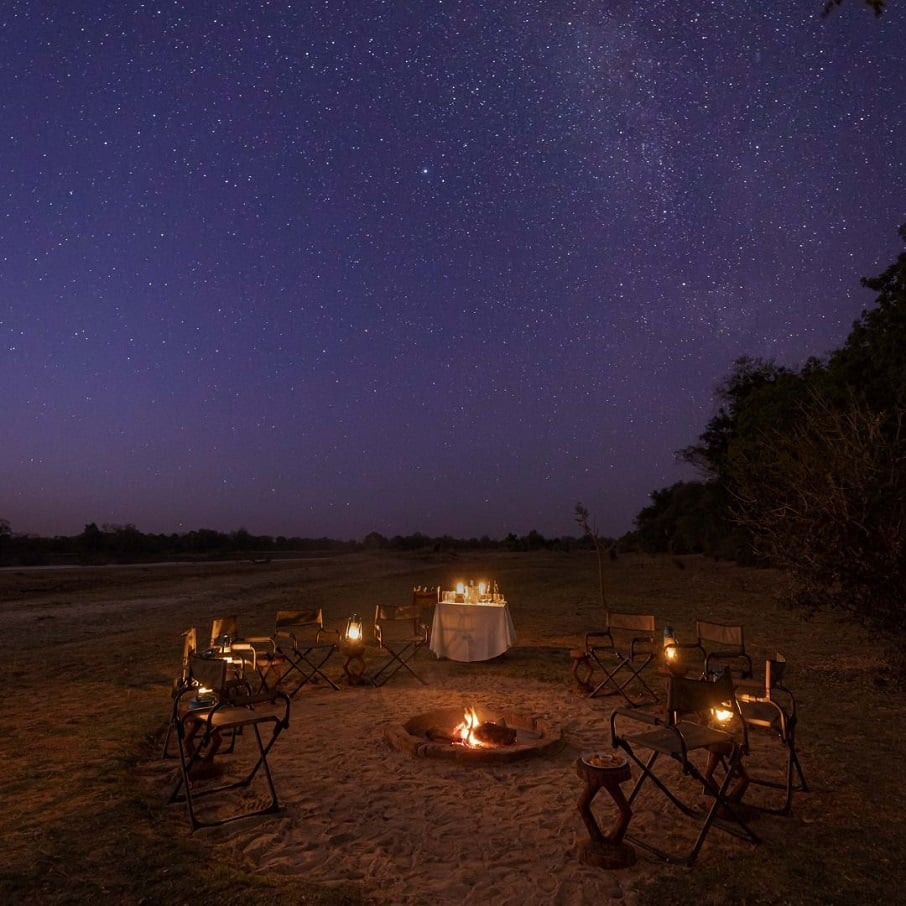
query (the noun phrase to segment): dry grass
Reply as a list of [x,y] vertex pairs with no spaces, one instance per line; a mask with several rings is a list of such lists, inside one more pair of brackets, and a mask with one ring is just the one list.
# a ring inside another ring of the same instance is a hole
[[[53,904],[89,901],[167,903],[181,902],[354,904],[368,902],[368,890],[321,890],[252,883],[239,867],[211,863],[203,833],[173,833],[173,812],[142,769],[158,757],[183,630],[188,625],[206,626],[213,617],[235,612],[245,633],[268,632],[277,608],[316,602],[339,624],[354,610],[368,614],[376,601],[403,601],[413,584],[449,584],[458,576],[493,575],[510,600],[520,642],[507,656],[479,666],[440,662],[434,669],[532,677],[571,692],[568,651],[600,617],[593,555],[541,553],[475,557],[368,555],[237,564],[0,572],[0,632],[6,643],[7,719],[3,734],[0,895],[4,902]],[[609,564],[610,607],[650,611],[688,637],[697,616],[744,623],[755,662],[780,650],[790,662],[790,681],[801,703],[800,754],[812,791],[797,796],[792,817],[760,820],[761,848],[740,847],[732,865],[664,868],[640,899],[653,903],[869,903],[896,892],[904,880],[899,855],[906,845],[898,771],[904,706],[901,692],[883,682],[878,650],[861,632],[826,616],[807,622],[773,602],[777,575],[694,558],[671,560],[630,556]]]

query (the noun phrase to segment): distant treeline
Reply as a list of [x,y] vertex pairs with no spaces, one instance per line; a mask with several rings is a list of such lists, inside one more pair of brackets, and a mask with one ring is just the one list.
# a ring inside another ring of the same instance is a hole
[[512,533],[497,541],[486,536],[478,538],[457,538],[447,535],[434,537],[419,533],[386,537],[376,532],[369,533],[362,541],[341,540],[325,537],[313,538],[255,535],[242,528],[228,533],[205,529],[179,534],[144,533],[133,525],[87,524],[80,535],[45,537],[13,533],[8,524],[0,522],[0,566],[79,565],[173,561],[242,560],[280,559],[317,553],[348,553],[365,550],[432,551],[502,550],[515,551],[592,549],[592,541],[587,537],[568,537],[546,538],[534,529],[522,537]]

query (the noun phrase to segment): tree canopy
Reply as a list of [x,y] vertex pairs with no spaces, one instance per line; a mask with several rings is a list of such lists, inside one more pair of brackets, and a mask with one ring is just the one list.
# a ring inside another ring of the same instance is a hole
[[[758,558],[785,569],[790,581],[790,599],[808,608],[826,607],[840,610],[878,628],[906,635],[906,320],[906,250],[881,275],[861,281],[878,296],[853,325],[843,345],[824,360],[810,359],[798,370],[755,358],[739,358],[717,390],[720,406],[696,442],[678,455],[701,470],[705,483],[686,483],[652,494],[653,503],[636,518],[640,541],[655,549],[700,549],[707,553],[726,554],[703,527],[733,525],[737,542]],[[906,244],[906,225],[898,231]]]

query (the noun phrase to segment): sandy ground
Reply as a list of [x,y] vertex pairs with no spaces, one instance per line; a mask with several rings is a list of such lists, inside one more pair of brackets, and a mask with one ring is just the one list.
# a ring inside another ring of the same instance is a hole
[[[581,752],[608,751],[611,699],[589,700],[534,682],[496,677],[491,685],[476,670],[475,677],[420,686],[408,677],[379,688],[303,688],[292,702],[291,728],[278,740],[270,760],[284,810],[282,816],[247,819],[221,828],[201,830],[224,857],[249,862],[254,872],[300,877],[324,885],[360,882],[382,902],[403,904],[452,903],[466,899],[504,904],[540,904],[633,903],[633,886],[658,868],[641,850],[635,866],[608,871],[581,863],[578,850],[589,838],[576,806],[584,785],[576,773],[575,761]],[[505,712],[516,710],[539,717],[564,739],[559,751],[515,762],[489,765],[413,756],[388,744],[384,732],[423,712],[460,705]],[[644,796],[634,810],[632,830],[660,834],[665,824],[676,827],[659,841],[679,848],[690,843],[692,824],[667,808],[664,796]],[[700,859],[721,859],[744,843],[713,830]],[[617,812],[603,791],[593,802],[598,824],[609,830]],[[163,763],[149,767],[149,774],[163,787],[172,768]],[[230,803],[242,807],[263,801],[264,787],[258,783],[258,795]]]
[[[583,864],[578,855],[589,836],[576,807],[584,785],[575,772],[580,753],[609,748],[610,697],[590,699],[572,694],[568,653],[594,619],[595,605],[585,594],[586,578],[555,586],[559,609],[551,611],[546,560],[536,574],[514,572],[506,578],[519,604],[513,614],[520,640],[501,661],[461,666],[420,651],[416,664],[428,686],[402,674],[381,688],[306,686],[292,699],[290,728],[278,739],[270,759],[282,808],[279,815],[252,818],[195,833],[215,864],[222,859],[253,875],[281,876],[295,893],[312,884],[358,889],[385,904],[446,904],[464,900],[510,904],[633,904],[645,879],[671,871],[639,850],[635,866],[609,871]],[[302,581],[338,615],[347,612],[352,572],[346,560],[336,563],[181,570],[10,573],[0,576],[0,631],[41,644],[48,657],[37,660],[18,646],[7,663],[20,694],[12,700],[13,726],[4,743],[9,808],[1,819],[8,876],[21,885],[43,883],[29,867],[42,852],[50,871],[77,876],[53,854],[79,845],[59,835],[73,816],[101,823],[116,813],[110,784],[127,764],[135,779],[134,794],[149,805],[146,834],[189,837],[185,806],[164,804],[177,775],[177,762],[159,757],[180,630],[191,623],[202,626],[213,616],[237,611],[247,631],[260,631],[277,608],[297,599]],[[488,765],[414,757],[387,744],[385,731],[427,711],[470,706],[535,715],[563,734],[561,749],[529,760]],[[639,797],[630,829],[679,851],[691,844],[696,829],[655,793]],[[622,566],[634,588],[651,573],[670,590],[680,581],[690,584],[689,598],[710,594],[706,575],[640,560]],[[761,815],[755,824],[767,855],[781,850],[807,819]],[[722,866],[753,847],[714,829],[702,850],[697,866]],[[425,575],[420,565],[398,577],[389,562],[386,577],[369,562],[362,567],[368,598]],[[773,738],[757,737],[751,762],[780,767],[784,755]],[[714,582],[722,595],[729,575],[744,606],[751,597],[748,575],[724,569]],[[609,829],[617,812],[602,792],[594,803],[599,825]],[[237,753],[220,759],[229,776],[251,749],[251,739],[242,738]],[[61,742],[45,748],[39,773],[28,748],[39,738]],[[240,807],[263,801],[266,790],[259,784],[241,795]],[[147,755],[134,762],[134,740],[147,735]],[[802,798],[803,815],[818,809],[818,797]],[[530,679],[531,672],[552,670],[558,681]],[[52,694],[54,710],[33,706]],[[522,560],[501,560],[498,575],[512,562],[522,571]],[[342,661],[334,659],[329,673],[340,677]],[[808,774],[810,753],[807,739],[802,760]],[[82,874],[91,879],[99,868],[87,864]],[[685,786],[704,804],[694,784]],[[555,560],[557,583],[564,571]]]

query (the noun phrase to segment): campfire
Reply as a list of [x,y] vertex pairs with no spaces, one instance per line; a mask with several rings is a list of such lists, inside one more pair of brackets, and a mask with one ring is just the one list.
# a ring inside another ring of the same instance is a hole
[[463,710],[446,709],[429,712],[412,718],[401,727],[390,727],[385,733],[385,738],[395,748],[417,756],[447,758],[477,763],[510,761],[547,753],[561,746],[561,733],[552,731],[539,717],[506,713],[495,713],[478,707],[468,707]]
[[[461,721],[450,730],[444,726],[428,727],[424,732],[425,737],[432,741],[470,748],[490,748],[515,745],[519,733],[515,728],[507,726],[506,721],[482,720],[475,708],[465,708]],[[446,718],[448,712],[443,712]]]

